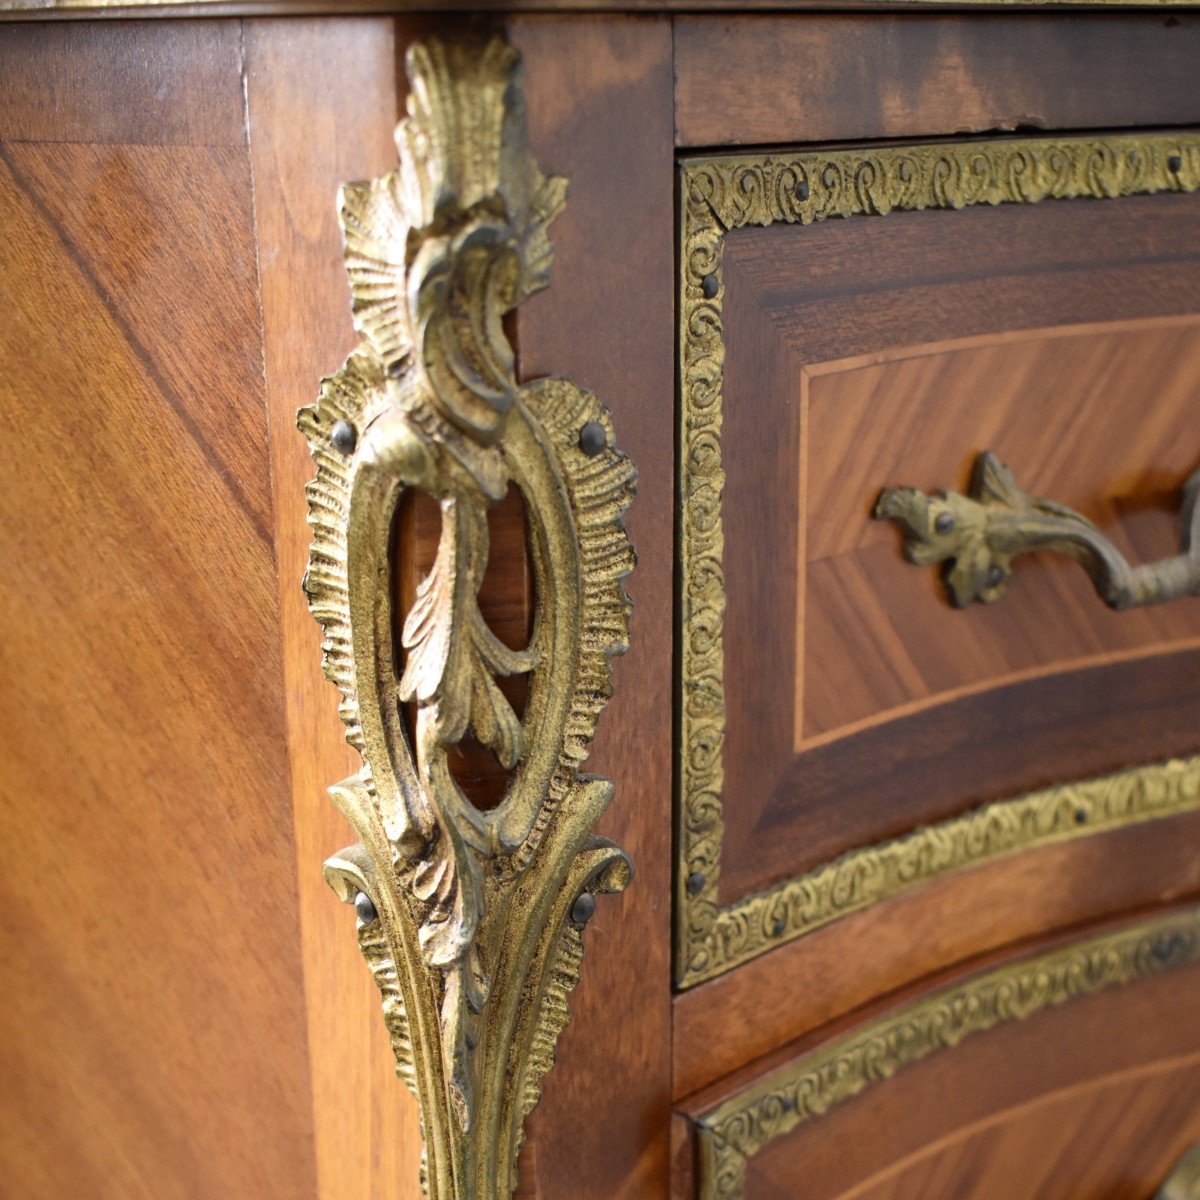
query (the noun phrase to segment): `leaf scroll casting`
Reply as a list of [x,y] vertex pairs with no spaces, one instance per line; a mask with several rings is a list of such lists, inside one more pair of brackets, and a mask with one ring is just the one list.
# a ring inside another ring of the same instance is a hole
[[[610,657],[627,649],[629,605],[622,583],[635,561],[621,522],[637,481],[633,465],[614,446],[610,417],[592,395],[559,378],[518,385],[503,316],[548,282],[552,253],[547,228],[565,205],[566,181],[540,173],[527,145],[516,52],[495,38],[491,42],[423,43],[410,49],[408,113],[395,132],[400,166],[380,179],[342,188],[340,210],[359,346],[297,419],[318,467],[307,491],[314,537],[304,591],[324,632],[324,671],[342,692],[341,716],[363,760],[362,770],[330,791],[361,840],[326,863],[326,879],[358,911],[359,943],[381,990],[399,1073],[420,1100],[425,1141],[424,1187],[437,1200],[510,1196],[524,1118],[537,1102],[577,975],[592,894],[623,890],[632,872],[620,849],[591,833],[613,793],[610,781],[577,774],[600,713],[611,694]],[[513,485],[524,499],[536,597],[529,646],[511,650],[489,629],[477,602],[488,559],[488,509]],[[440,506],[440,538],[432,570],[421,582],[396,647],[393,635],[392,530],[397,504],[407,488],[426,492]],[[486,812],[473,805],[451,773],[449,755],[470,735],[491,749],[509,774],[504,799]],[[497,684],[498,676],[528,675],[528,701],[519,717]],[[404,706],[416,711],[412,738],[405,727]]]

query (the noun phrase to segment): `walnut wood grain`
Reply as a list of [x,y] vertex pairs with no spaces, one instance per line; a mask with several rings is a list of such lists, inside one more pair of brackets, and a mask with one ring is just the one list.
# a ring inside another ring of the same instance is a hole
[[399,114],[398,59],[416,26],[380,18],[342,21],[298,20],[247,22],[245,32],[248,111],[262,279],[262,303],[283,660],[308,1031],[312,1068],[309,1088],[315,1123],[319,1196],[351,1200],[406,1200],[416,1197],[420,1146],[415,1103],[396,1078],[377,990],[360,957],[352,912],[339,903],[322,880],[321,863],[355,838],[329,801],[326,788],[359,768],[359,758],[346,746],[337,713],[337,694],[321,675],[319,629],[311,618],[300,586],[310,542],[304,489],[314,469],[295,423],[296,408],[313,400],[320,377],[337,369],[354,344],[336,208],[337,190],[345,180],[375,177],[396,164],[392,132]]
[[[485,13],[513,14],[590,13],[648,15],[657,13],[698,12],[761,14],[775,12],[820,12],[832,10],[929,12],[949,0],[735,0],[710,0],[124,0],[0,0],[0,22],[68,20],[82,18],[116,20],[152,17],[257,16],[340,16],[376,13],[432,14]],[[1188,8],[1193,0],[1019,0],[1024,5],[1062,9],[1108,7],[1119,8]],[[1015,0],[962,0],[962,7],[982,11],[992,7],[1010,6]]]
[[[175,83],[160,105],[127,104],[133,30],[31,27],[2,38],[0,134],[0,192],[5,234],[0,249],[0,402],[10,434],[6,467],[0,770],[6,867],[1,885],[0,1035],[2,1191],[15,1197],[179,1198],[244,1195],[247,1179],[269,1180],[278,1195],[313,1195],[315,1166],[274,567],[250,164],[235,132],[244,123],[236,41],[200,24],[189,28],[143,27],[135,35],[146,87],[166,77]],[[16,59],[28,52],[40,78]]]
[[230,89],[230,79],[237,80],[242,65],[239,22],[203,20],[189,23],[45,24],[7,27],[0,38],[0,139],[13,141],[245,147],[245,118],[241,94]]
[[570,179],[569,203],[550,231],[556,250],[550,288],[524,302],[516,316],[520,377],[560,373],[596,393],[611,410],[618,443],[636,463],[641,481],[626,523],[640,562],[626,584],[634,603],[630,654],[615,663],[613,700],[603,716],[587,769],[614,779],[616,794],[597,831],[620,843],[635,864],[635,880],[623,896],[604,899],[589,926],[581,983],[571,998],[572,1022],[558,1043],[558,1066],[544,1079],[542,1103],[529,1122],[536,1145],[537,1195],[546,1199],[606,1200],[666,1194],[670,1077],[671,673],[674,283],[670,31],[665,19],[582,18],[513,20],[508,35],[523,55],[532,148],[542,168]]
[[1147,14],[947,14],[926,12],[922,15],[812,15],[801,22],[783,17],[679,16],[675,22],[677,143],[684,148],[944,135],[990,131],[1073,129],[1182,124],[1200,120],[1200,100],[1194,84],[1194,62],[1200,50],[1200,23],[1192,16],[1169,17]]
[[915,1200],[939,1193],[976,1200],[1008,1200],[1017,1174],[1029,1195],[1068,1195],[1099,1200],[1142,1200],[1164,1176],[1164,1164],[1193,1126],[1185,1123],[1183,1131],[1169,1126],[1175,1114],[1189,1114],[1191,1099],[1200,1088],[1200,1055],[1190,1055],[1118,1073],[1105,1079],[1042,1096],[985,1118],[905,1158],[841,1194],[869,1200]]
[[[1023,561],[1007,604],[963,614],[947,608],[936,573],[903,563],[894,533],[868,519],[877,490],[929,455],[938,462],[934,487],[958,485],[975,452],[991,444],[1037,479],[1037,490],[1090,510],[1140,558],[1171,551],[1176,538],[1172,493],[1200,456],[1188,434],[1197,378],[1193,314],[1200,312],[1200,198],[1162,195],[1089,203],[1073,201],[738,230],[725,239],[725,502],[726,655],[725,832],[721,887],[728,901],[844,852],[992,799],[1196,749],[1198,605],[1165,606],[1131,625],[1097,603],[1085,576],[1069,563]],[[883,361],[908,355],[903,383],[888,392]],[[920,680],[940,673],[948,688],[936,705]],[[959,356],[944,349],[959,339],[979,339]],[[1053,346],[1031,331],[1071,332]],[[816,718],[796,709],[798,689]],[[894,719],[854,722],[889,709]],[[837,375],[837,362],[862,369]]]

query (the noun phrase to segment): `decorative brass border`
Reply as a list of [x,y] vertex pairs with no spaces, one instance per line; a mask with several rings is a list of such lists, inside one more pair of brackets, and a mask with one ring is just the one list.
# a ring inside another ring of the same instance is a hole
[[[1200,806],[1200,759],[1161,765],[1003,802],[881,846],[865,847],[771,889],[722,906],[717,900],[722,838],[722,749],[725,723],[722,628],[724,612],[722,501],[723,246],[726,233],[737,228],[938,208],[1196,190],[1200,185],[1200,135],[1193,131],[1104,137],[1016,139],[690,158],[681,163],[679,302],[680,423],[679,427],[680,665],[681,672],[675,938],[676,982],[682,988],[702,982],[821,925],[953,870],[998,856]],[[1113,813],[1112,818],[1065,824],[1058,815],[1081,805]]]
[[1045,1010],[1120,986],[1200,963],[1200,909],[1192,908],[1005,966],[908,1005],[771,1072],[753,1086],[704,1114],[698,1121],[700,1179],[699,1200],[739,1200],[743,1196],[745,1163],[767,1144],[921,1060],[1004,1023],[1024,1020]]

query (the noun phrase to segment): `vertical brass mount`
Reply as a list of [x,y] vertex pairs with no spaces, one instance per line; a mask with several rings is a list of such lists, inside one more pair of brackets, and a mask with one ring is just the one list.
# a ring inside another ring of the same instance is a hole
[[[326,862],[326,879],[358,912],[358,942],[379,987],[399,1074],[420,1102],[425,1150],[422,1184],[432,1200],[508,1200],[526,1117],[536,1104],[579,972],[583,932],[596,893],[621,891],[631,879],[631,864],[618,847],[591,834],[613,793],[611,782],[577,773],[611,689],[610,657],[627,649],[629,606],[622,581],[635,561],[621,522],[637,481],[631,461],[615,449],[609,415],[590,394],[559,378],[519,384],[502,321],[526,296],[547,285],[552,253],[546,229],[565,204],[566,180],[541,175],[528,148],[515,50],[497,40],[415,44],[408,53],[408,112],[395,131],[400,165],[381,179],[344,185],[339,203],[359,346],[297,419],[318,467],[307,493],[314,537],[304,586],[313,615],[324,626],[324,672],[342,693],[340,712],[363,768],[329,791],[361,841]],[[494,636],[476,603],[488,556],[487,509],[513,485],[524,499],[535,599],[529,645],[513,649]],[[398,502],[407,489],[423,490],[440,506],[441,532],[435,562],[394,638],[393,525]],[[474,806],[451,772],[449,757],[469,735],[491,749],[509,774],[503,800],[486,811]],[[528,676],[528,701],[519,717],[495,681],[513,673]]]

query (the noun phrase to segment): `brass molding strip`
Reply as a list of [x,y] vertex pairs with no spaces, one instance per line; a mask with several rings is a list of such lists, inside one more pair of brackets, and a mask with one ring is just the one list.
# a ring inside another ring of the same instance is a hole
[[[722,840],[722,753],[725,725],[722,628],[725,608],[722,517],[723,245],[729,230],[778,222],[805,225],[831,217],[880,216],[890,212],[1197,190],[1200,185],[1200,133],[1186,132],[1069,138],[1048,137],[694,157],[681,162],[679,289],[680,438],[679,472],[681,675],[675,916],[675,973],[678,986],[694,986],[836,918],[946,873],[1005,854],[1114,827],[1109,820],[1064,827],[1054,813],[1073,810],[1075,793],[1114,790],[1126,799],[1113,801],[1122,825],[1196,808],[1200,759],[1155,766],[994,805],[884,846],[865,847],[766,891],[723,905],[717,900]],[[998,825],[1013,830],[1001,837],[987,832]]]
[[754,1085],[702,1115],[697,1122],[700,1173],[699,1200],[742,1200],[746,1161],[770,1143],[913,1064],[1005,1023],[1025,1020],[1042,1011],[1118,987],[1200,963],[1200,909],[1192,908],[1078,943],[1041,956],[1006,965],[896,1010],[864,1028],[836,1039],[770,1073]]
[[683,981],[685,986],[705,980],[778,946],[880,902],[915,889],[944,875],[1007,856],[1200,809],[1200,760],[1199,756],[1138,768],[1077,783],[1056,786],[1013,799],[995,802],[941,823],[920,828],[895,840],[856,849],[768,891],[757,893],[719,909],[704,946],[706,968]]
[[[542,175],[527,144],[517,53],[501,41],[420,42],[409,49],[407,115],[395,132],[400,166],[378,180],[344,185],[339,202],[358,347],[297,418],[318,470],[306,489],[314,538],[304,585],[312,613],[325,630],[323,670],[342,695],[340,715],[364,765],[329,793],[361,840],[325,863],[327,882],[357,913],[358,943],[379,988],[398,1073],[420,1102],[424,1143],[422,1186],[431,1200],[509,1200],[526,1118],[538,1102],[580,971],[584,931],[600,893],[622,891],[632,867],[620,848],[591,832],[613,796],[611,781],[578,773],[612,687],[610,657],[627,649],[630,605],[622,583],[635,561],[621,521],[637,480],[631,461],[615,448],[611,419],[593,396],[561,378],[518,384],[502,317],[548,283],[553,253],[547,229],[565,204],[566,180]],[[488,509],[512,488],[523,498],[535,596],[529,645],[509,648],[490,630],[477,603],[488,560]],[[398,502],[409,488],[435,499],[442,519],[436,559],[397,631],[393,527]],[[471,734],[508,771],[506,792],[494,808],[476,808],[453,773],[451,756]],[[514,710],[496,680],[516,674],[529,679],[523,711]]]

